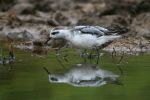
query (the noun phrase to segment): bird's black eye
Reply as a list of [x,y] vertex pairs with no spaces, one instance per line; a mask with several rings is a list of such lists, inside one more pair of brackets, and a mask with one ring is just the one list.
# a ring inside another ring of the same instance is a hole
[[57,31],[53,32],[50,34],[54,35],[60,33]]
[[51,77],[51,80],[54,81],[58,81],[58,79],[53,77]]

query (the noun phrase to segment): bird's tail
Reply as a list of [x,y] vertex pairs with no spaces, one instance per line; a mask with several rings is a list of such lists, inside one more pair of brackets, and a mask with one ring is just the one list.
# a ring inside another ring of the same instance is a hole
[[100,41],[101,40],[100,42],[103,43],[101,44],[112,41],[116,39],[118,39],[122,37],[121,35],[110,35],[108,36],[104,36],[100,37]]
[[123,84],[119,79],[115,78],[114,78],[108,77],[110,78],[105,78],[103,79],[109,83],[119,85],[123,85]]
[[111,43],[114,42],[112,41],[118,39],[122,37],[121,35],[110,35],[108,36],[101,36],[99,39],[98,44],[100,44],[100,46],[98,47],[103,48],[107,46]]
[[130,30],[127,28],[122,26],[114,25],[116,26],[107,27],[109,31],[108,30],[107,34],[114,34],[112,33],[122,34],[126,33]]

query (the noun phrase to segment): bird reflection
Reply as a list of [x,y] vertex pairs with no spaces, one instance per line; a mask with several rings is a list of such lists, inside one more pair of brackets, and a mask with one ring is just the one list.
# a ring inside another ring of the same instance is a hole
[[49,82],[52,83],[65,83],[69,84],[73,86],[80,87],[95,87],[102,86],[108,83],[116,84],[121,85],[121,83],[118,78],[119,78],[119,75],[117,75],[109,71],[105,70],[99,68],[99,66],[91,64],[77,64],[75,65],[70,69],[64,73],[60,74],[54,74],[50,73],[44,66],[45,71],[48,73],[49,78]]

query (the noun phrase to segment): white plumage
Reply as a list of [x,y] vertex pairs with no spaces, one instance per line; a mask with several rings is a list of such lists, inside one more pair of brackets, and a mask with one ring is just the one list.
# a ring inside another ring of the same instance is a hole
[[96,26],[74,26],[76,27],[65,29],[61,29],[51,30],[50,35],[51,38],[62,38],[66,40],[71,43],[74,47],[79,48],[87,49],[92,48],[99,47],[107,43],[112,42],[112,41],[121,37],[122,36],[117,33],[122,31],[120,30],[110,30],[102,27]]

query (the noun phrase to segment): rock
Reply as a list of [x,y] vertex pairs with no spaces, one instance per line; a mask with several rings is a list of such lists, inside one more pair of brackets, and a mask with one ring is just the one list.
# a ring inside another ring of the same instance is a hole
[[95,16],[97,16],[101,13],[105,12],[108,8],[105,3],[106,2],[103,2],[99,3],[82,3],[76,4],[75,8],[73,9],[77,9],[81,11],[81,15],[83,15],[83,17],[88,16],[92,16],[90,17]]
[[130,23],[130,16],[114,15],[110,15],[101,17],[100,18],[99,22],[103,24],[104,25],[109,26],[115,24],[124,26],[128,26]]
[[148,39],[150,39],[150,13],[143,13],[139,15],[133,20],[132,26],[131,24],[131,29],[135,31],[135,33],[138,33],[136,34],[144,37]]
[[7,11],[14,6],[15,3],[16,5],[17,0],[0,0],[0,11],[4,12]]
[[42,24],[46,24],[47,23],[47,19],[41,18],[42,17],[38,17],[31,15],[21,15],[17,17],[23,22],[26,23]]
[[0,31],[4,30],[3,29],[3,27],[0,27]]
[[107,26],[116,25],[127,26],[131,23],[130,20],[131,20],[129,16],[125,17],[126,16],[116,15],[106,15],[108,16],[103,16],[99,18],[95,17],[97,18],[92,18],[86,17],[82,19],[79,20],[78,25],[97,25],[105,27]]
[[48,12],[52,11],[51,8],[51,4],[53,4],[53,0],[41,0],[43,1],[39,0],[28,0],[28,3],[32,4],[34,6],[34,10],[37,11]]
[[[0,34],[4,33],[8,33],[9,32],[4,32],[6,28],[11,30],[16,29],[20,29],[20,27],[26,30],[31,33],[29,28],[34,29],[37,31],[32,33],[38,33],[42,32],[33,26],[40,26],[41,24],[42,28],[44,25],[48,27],[51,26],[55,27],[58,26],[65,26],[86,25],[97,25],[106,27],[109,26],[115,25],[124,26],[130,28],[131,31],[126,35],[128,36],[132,36],[139,35],[143,36],[148,39],[150,38],[149,19],[150,4],[150,0],[84,0],[72,0],[74,1],[66,0],[62,0],[58,2],[57,0],[44,0],[40,1],[34,0],[4,0],[0,1],[0,10],[3,11],[7,11],[4,15],[1,11],[0,14]],[[38,36],[43,39],[47,36],[45,35],[41,35],[43,36]],[[5,27],[2,30],[1,27]]]
[[16,4],[12,9],[11,7],[11,11],[13,11],[17,14],[33,14],[34,12],[33,8],[34,8],[32,4],[26,3],[19,3],[21,4]]
[[47,20],[47,24],[54,27],[59,26],[59,23],[56,21],[52,19],[48,19],[50,20]]
[[114,50],[119,54],[123,53],[128,54],[135,55],[142,52],[150,52],[150,41],[149,41],[146,39],[142,37],[139,37],[135,36],[133,37],[123,38],[113,42],[105,48],[103,50],[110,52],[114,52]]
[[79,18],[77,25],[95,25],[96,22],[95,19],[87,17],[85,17],[80,19]]
[[59,49],[67,45],[67,41],[63,39],[59,38],[60,39],[51,39],[48,43],[51,47],[51,48],[55,49]]
[[40,40],[35,40],[37,41],[33,41],[33,45],[35,46],[39,46],[40,47],[44,46],[44,42]]
[[61,26],[65,25],[63,26],[67,25],[70,25],[70,22],[68,20],[67,15],[63,15],[65,14],[61,12],[57,12],[56,14],[55,12],[54,19],[54,20],[58,22],[60,26],[63,25]]
[[40,40],[35,40],[37,41],[33,41],[33,46],[32,53],[35,55],[42,55],[40,56],[44,55],[47,55],[47,49],[44,45],[44,42]]
[[21,42],[27,41],[31,41],[33,39],[33,35],[27,31],[25,29],[24,31],[18,32],[11,32],[7,34],[7,36],[8,40],[15,41],[23,41]]
[[[69,0],[60,0],[59,2],[57,1],[53,1],[53,4],[52,2],[50,6],[51,10],[55,12],[57,10],[55,9],[62,11],[70,11],[68,10],[73,9],[75,4],[73,4],[75,3]],[[66,7],[66,5],[67,5],[67,6]]]
[[136,8],[136,13],[140,14],[146,12],[150,12],[150,0],[137,0],[142,2],[139,2]]
[[95,9],[94,11],[95,8],[93,4],[89,3],[81,3],[83,4],[78,4],[79,7],[80,5],[80,7],[84,13],[85,13],[89,14],[94,13]]
[[42,41],[46,41],[49,36],[49,31],[45,29],[41,29],[39,35],[39,36]]
[[17,27],[21,25],[21,21],[18,17],[15,12],[11,11],[10,12],[0,13],[1,26],[5,26],[5,25],[12,28]]

